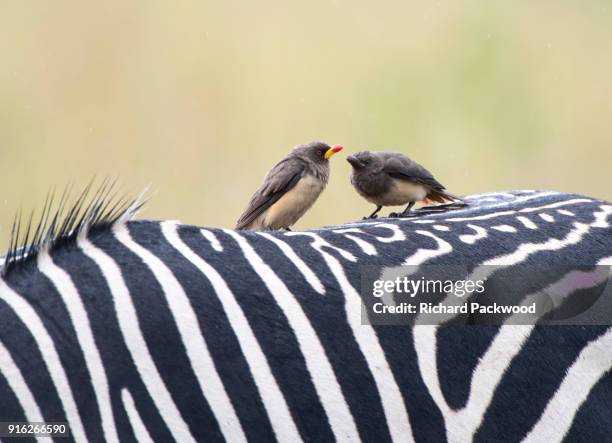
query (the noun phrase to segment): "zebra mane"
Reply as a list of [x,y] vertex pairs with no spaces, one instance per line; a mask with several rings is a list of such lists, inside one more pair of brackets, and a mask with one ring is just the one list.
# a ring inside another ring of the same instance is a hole
[[55,190],[49,191],[40,215],[35,223],[35,210],[26,218],[22,216],[21,209],[14,217],[8,249],[4,257],[0,257],[0,275],[4,277],[17,266],[35,258],[42,252],[49,251],[61,245],[75,241],[80,236],[87,235],[90,231],[111,228],[116,224],[124,222],[134,217],[136,213],[146,202],[143,198],[143,194],[135,198],[125,194],[118,193],[116,189],[116,180],[105,179],[92,193],[95,180],[91,181],[77,197],[73,199],[71,185],[66,186],[58,199]]

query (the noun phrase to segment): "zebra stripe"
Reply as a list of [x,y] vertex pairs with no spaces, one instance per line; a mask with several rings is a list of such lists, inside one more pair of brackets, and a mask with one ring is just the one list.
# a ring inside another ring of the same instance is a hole
[[[13,391],[20,405],[24,411],[26,420],[30,422],[43,422],[44,420],[41,411],[20,370],[13,359],[10,353],[0,341],[0,374],[4,374],[12,391]],[[38,437],[36,441],[42,441]]]
[[569,429],[579,408],[586,400],[593,386],[607,373],[612,369],[612,327],[606,334],[590,342],[582,351],[570,368],[554,396],[548,403],[540,419],[524,440],[524,442],[535,443],[545,441],[551,442],[556,441],[562,441]]
[[330,364],[325,355],[325,351],[309,321],[295,297],[288,289],[284,283],[274,272],[257,254],[241,235],[229,230],[225,230],[239,245],[248,260],[267,287],[286,316],[298,342],[319,397],[331,424],[335,437],[340,440],[358,441],[359,439],[355,424]]
[[306,280],[319,294],[324,295],[326,291],[320,280],[316,275],[295,252],[288,244],[270,234],[262,232],[258,234],[274,243],[284,253],[286,257],[294,263],[297,268],[302,274]]
[[348,280],[342,266],[338,260],[325,251],[323,247],[341,251],[340,249],[329,244],[318,235],[311,233],[297,233],[290,233],[291,236],[307,236],[313,239],[311,246],[323,256],[325,262],[334,275],[345,298],[346,315],[354,336],[369,367],[370,372],[374,378],[378,392],[380,396],[391,438],[395,441],[413,441],[414,439],[403,398],[373,328],[366,325],[361,325],[360,296]]
[[26,300],[2,282],[0,285],[0,298],[10,306],[23,323],[30,331],[39,349],[56,388],[60,396],[61,401],[68,420],[71,424],[71,432],[77,442],[86,442],[87,440],[85,432],[67,376],[54,342],[50,336],[42,321],[36,312]]
[[[95,262],[110,288],[115,309],[123,337],[141,378],[166,424],[177,441],[191,442],[195,441],[174,402],[153,361],[141,329],[139,320],[128,289],[122,275],[119,267],[112,258],[103,251],[95,246],[87,239],[83,237],[79,241],[78,245],[85,254]],[[125,229],[125,225],[117,225],[116,230]]]
[[84,353],[86,365],[91,378],[97,401],[100,410],[105,439],[112,442],[119,442],[110,401],[108,383],[101,358],[98,352],[85,308],[76,288],[69,275],[63,270],[54,264],[49,255],[44,254],[39,257],[38,264],[38,269],[49,278],[62,298],[72,320],[79,344]]
[[[283,441],[297,441],[301,439],[284,398],[273,376],[266,358],[239,304],[225,282],[216,270],[197,255],[181,239],[177,232],[177,224],[173,222],[163,222],[162,231],[167,240],[184,256],[198,268],[212,284],[216,294],[221,302],[238,340],[242,351],[252,373],[259,393],[262,399],[276,436]],[[205,235],[209,240],[210,236]]]
[[[188,297],[180,284],[162,261],[145,248],[134,242],[126,228],[122,225],[114,229],[115,237],[142,260],[150,269],[161,286],[179,331],[194,373],[199,382],[203,395],[210,404],[224,435],[225,439],[231,442],[240,442],[247,441],[244,432],[214,364]],[[193,328],[197,333],[193,334]]]
[[124,388],[121,391],[121,396],[124,407],[128,415],[134,434],[140,442],[149,443],[153,443],[153,440],[147,430],[139,414],[133,399],[128,390]]
[[[18,419],[36,421],[68,419],[74,441],[269,441],[441,441],[564,441],[587,436],[596,441],[610,437],[612,422],[604,420],[612,390],[612,327],[515,326],[510,316],[502,327],[419,326],[411,327],[362,325],[359,289],[362,265],[467,265],[471,281],[493,276],[494,266],[515,267],[541,263],[568,264],[567,273],[545,278],[535,291],[528,286],[516,289],[524,300],[536,300],[541,293],[554,293],[551,310],[573,295],[566,282],[578,281],[583,289],[603,286],[606,276],[600,270],[574,271],[569,264],[612,265],[611,204],[584,197],[554,193],[520,191],[475,196],[469,208],[407,220],[370,220],[307,232],[247,233],[187,226],[174,222],[116,222],[111,229],[98,227],[59,247],[35,253],[0,279],[0,393],[8,393],[14,404],[0,401],[0,414],[9,411]],[[544,221],[542,214],[553,216],[553,222]]]

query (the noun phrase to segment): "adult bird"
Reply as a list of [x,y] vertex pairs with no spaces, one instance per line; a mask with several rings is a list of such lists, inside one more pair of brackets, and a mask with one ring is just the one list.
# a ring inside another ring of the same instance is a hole
[[344,148],[338,144],[330,146],[322,142],[316,141],[297,146],[268,172],[261,186],[253,195],[247,207],[238,220],[236,226],[236,230],[287,230],[302,217],[313,204],[327,185],[330,173],[329,160],[333,155]]
[[445,205],[439,205],[437,210],[466,205],[460,198],[448,192],[442,184],[437,181],[429,171],[419,164],[401,153],[391,152],[379,152],[363,151],[347,157],[347,161],[352,165],[351,183],[359,194],[368,201],[376,205],[376,210],[366,218],[375,218],[383,206],[394,206],[408,204],[402,213],[391,213],[389,217],[408,217],[412,215],[411,209],[418,201],[442,203],[452,203]]

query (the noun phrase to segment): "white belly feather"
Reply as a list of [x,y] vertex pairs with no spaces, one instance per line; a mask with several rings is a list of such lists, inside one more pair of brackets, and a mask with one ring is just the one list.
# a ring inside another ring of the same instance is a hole
[[276,202],[272,206],[259,216],[253,225],[258,225],[259,229],[276,230],[289,227],[305,214],[306,211],[311,207],[325,187],[325,183],[311,175],[306,175],[290,190],[286,193]]
[[365,197],[376,205],[385,206],[392,206],[403,205],[412,202],[417,202],[422,200],[425,198],[429,191],[425,185],[405,180],[393,179],[393,183],[390,189],[381,195]]

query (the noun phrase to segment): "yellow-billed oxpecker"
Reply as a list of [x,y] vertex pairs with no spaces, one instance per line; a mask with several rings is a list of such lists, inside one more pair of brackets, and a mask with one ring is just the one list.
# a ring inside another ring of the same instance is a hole
[[260,188],[253,195],[247,207],[236,223],[236,229],[243,230],[273,230],[288,229],[299,220],[314,203],[328,183],[330,173],[329,160],[333,155],[344,148],[339,145],[330,146],[322,142],[312,142],[297,146],[268,172]]

